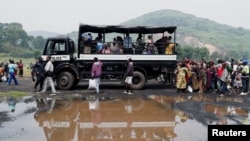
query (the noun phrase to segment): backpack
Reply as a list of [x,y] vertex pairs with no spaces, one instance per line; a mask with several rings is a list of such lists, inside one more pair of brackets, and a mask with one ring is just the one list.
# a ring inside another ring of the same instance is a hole
[[227,68],[228,72],[232,73],[232,67],[228,65]]

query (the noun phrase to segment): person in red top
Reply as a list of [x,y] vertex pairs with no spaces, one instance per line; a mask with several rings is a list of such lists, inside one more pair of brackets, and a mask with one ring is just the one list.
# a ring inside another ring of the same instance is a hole
[[4,74],[4,71],[3,64],[0,64],[0,83],[2,80],[2,78]]
[[218,60],[217,62],[219,63],[214,67],[216,67],[216,71],[217,83],[217,91],[220,92],[221,92],[222,84],[222,82],[220,78],[221,78],[223,72],[223,68],[224,69],[222,64],[225,62],[222,60]]
[[23,77],[23,64],[21,59],[18,64],[18,68],[19,72],[18,75],[19,77]]

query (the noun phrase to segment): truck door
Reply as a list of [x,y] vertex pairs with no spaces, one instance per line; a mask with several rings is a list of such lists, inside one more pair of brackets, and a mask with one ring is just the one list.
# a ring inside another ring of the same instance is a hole
[[70,55],[68,47],[67,40],[64,40],[55,39],[51,40],[48,40],[44,51],[43,54],[44,55],[51,55],[52,60],[54,60],[54,62],[63,61],[69,61],[70,59]]

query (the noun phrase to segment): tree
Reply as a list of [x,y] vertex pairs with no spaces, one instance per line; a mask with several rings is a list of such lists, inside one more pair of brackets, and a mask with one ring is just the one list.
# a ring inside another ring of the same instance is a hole
[[35,49],[41,49],[39,50],[43,49],[44,45],[45,47],[46,41],[42,36],[37,36],[33,41],[33,45]]
[[201,47],[200,49],[199,47],[198,54],[200,55],[198,55],[200,58],[200,60],[208,60],[209,58],[209,50],[205,47]]
[[212,53],[210,57],[210,59],[214,60],[214,61],[218,59],[216,58],[222,58],[222,57],[219,52],[216,51]]

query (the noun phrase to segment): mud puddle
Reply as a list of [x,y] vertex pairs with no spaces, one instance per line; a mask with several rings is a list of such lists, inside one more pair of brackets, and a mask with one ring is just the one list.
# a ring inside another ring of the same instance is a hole
[[49,96],[23,97],[19,99],[1,98],[0,107],[0,141],[25,141],[29,140],[44,141],[66,141],[114,140],[140,140],[183,141],[183,140],[190,141],[207,141],[207,125],[212,124],[250,124],[249,105],[244,105],[244,99],[236,97],[234,98],[213,98],[205,97],[201,95],[187,96],[150,95],[143,97],[133,95],[125,97],[119,96],[82,95],[73,95],[69,96]]

